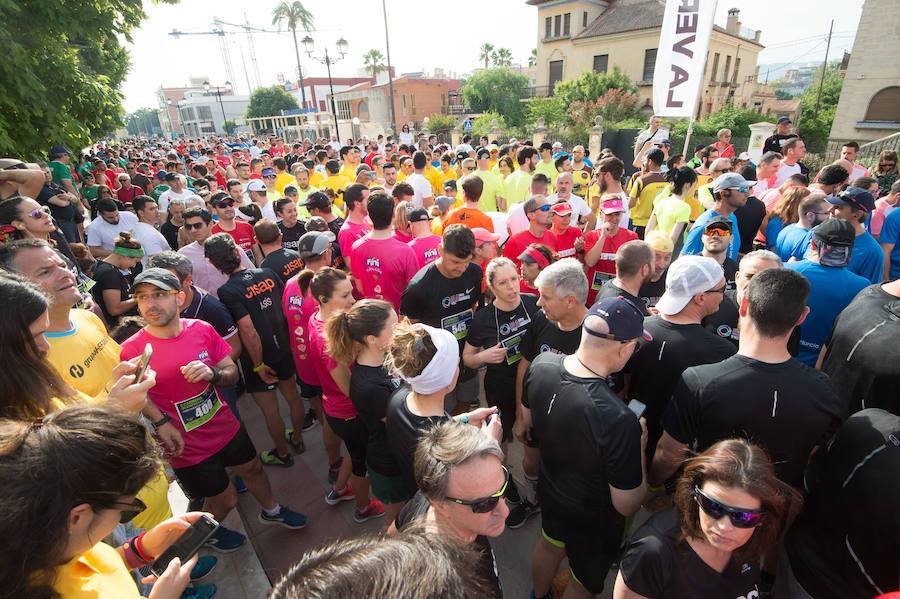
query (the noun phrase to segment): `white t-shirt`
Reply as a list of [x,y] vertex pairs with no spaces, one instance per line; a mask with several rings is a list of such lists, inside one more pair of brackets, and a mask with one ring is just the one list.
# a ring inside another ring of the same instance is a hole
[[149,257],[162,252],[171,250],[171,248],[166,240],[156,228],[146,223],[138,222],[134,227],[132,231],[134,238],[141,243],[144,252],[144,256],[141,261],[142,265],[146,268],[147,261]]
[[519,202],[512,205],[508,210],[506,222],[506,226],[510,236],[511,236],[529,227],[529,222],[524,211],[524,202]]
[[[569,199],[563,200],[567,202],[572,206],[571,221],[570,226],[578,226],[578,221],[580,217],[589,215],[592,211],[588,205],[581,197],[574,194],[570,194]],[[547,197],[551,204],[554,204],[562,200],[558,199],[558,194],[554,194]]]
[[190,196],[195,195],[195,193],[187,189],[179,193],[169,189],[161,194],[159,198],[159,208],[161,213],[165,213],[171,200],[176,199],[183,200]]
[[262,153],[262,148],[261,148],[257,145],[252,145],[249,149],[251,157],[251,159],[255,159],[260,157]]
[[791,175],[798,174],[802,171],[798,162],[793,165],[790,165],[783,163],[776,173],[775,180],[768,188],[779,188]]
[[101,247],[109,251],[114,249],[115,238],[118,237],[120,232],[125,231],[133,232],[134,228],[138,223],[138,218],[132,213],[124,211],[119,211],[119,220],[117,224],[111,224],[104,220],[101,216],[97,216],[87,227],[88,239],[88,245],[94,247]]
[[761,198],[762,195],[769,189],[768,180],[758,180],[752,188],[752,194],[757,198]]
[[407,132],[401,131],[399,135],[399,143],[408,145],[413,142],[413,137],[411,132]]
[[424,207],[423,202],[424,198],[433,197],[433,191],[431,185],[425,177],[422,174],[414,173],[408,177],[407,176],[406,182],[410,184],[414,190],[414,194],[411,201],[412,206],[417,208]]
[[868,172],[866,168],[861,166],[857,164],[853,164],[852,171],[850,178],[851,182],[859,177],[868,176]]

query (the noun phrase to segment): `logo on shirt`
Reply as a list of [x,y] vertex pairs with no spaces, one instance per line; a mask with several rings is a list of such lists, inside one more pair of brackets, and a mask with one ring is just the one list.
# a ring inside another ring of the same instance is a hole
[[380,268],[380,259],[372,257],[366,259],[366,266],[372,268]]
[[509,334],[518,330],[525,325],[531,322],[529,318],[525,317],[520,317],[508,323],[504,323],[500,326],[499,331],[502,336],[510,335]]
[[448,308],[460,302],[472,299],[471,298],[471,292],[474,288],[469,289],[464,293],[460,293],[449,296],[442,299],[442,305],[444,308]]
[[291,296],[289,299],[289,306],[293,307],[298,308],[302,307],[302,302],[303,304],[302,298],[298,296]]
[[209,353],[206,349],[198,354],[198,358],[197,359],[204,362],[208,360],[209,358]]
[[84,374],[84,369],[81,365],[75,364],[69,368],[69,374],[74,378],[81,378]]
[[739,337],[738,330],[727,325],[722,324],[717,327],[716,331],[719,336],[723,338],[730,339],[738,339]]
[[552,353],[560,355],[564,353],[552,347],[547,344],[542,344],[539,349],[539,353]]
[[433,248],[426,250],[423,255],[423,257],[427,260],[430,258],[437,258],[439,254],[439,252],[437,248]]
[[261,294],[266,293],[274,289],[275,283],[270,277],[246,288],[245,296],[248,300]]

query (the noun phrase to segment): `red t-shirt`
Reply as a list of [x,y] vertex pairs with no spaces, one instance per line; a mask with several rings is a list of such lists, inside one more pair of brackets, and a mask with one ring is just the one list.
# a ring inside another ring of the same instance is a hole
[[318,311],[309,318],[309,356],[314,366],[319,385],[322,387],[322,394],[323,408],[326,414],[334,418],[351,418],[358,415],[350,399],[342,392],[330,373],[338,364],[326,351],[327,345],[324,328],[325,324],[319,317],[319,312]]
[[135,185],[133,185],[127,190],[120,188],[116,193],[118,201],[126,205],[127,206],[132,204],[134,198],[143,193],[142,189]]
[[241,249],[252,259],[252,248],[256,243],[255,233],[252,226],[248,223],[238,221],[234,221],[235,227],[232,231],[224,230],[217,222],[211,229],[212,234],[221,233],[223,232],[229,234],[234,240],[236,245]]
[[[605,281],[614,278],[616,274],[615,265],[615,255],[618,248],[625,243],[638,238],[637,234],[627,229],[620,227],[616,235],[606,238],[600,258],[595,265],[588,270],[589,292],[587,305],[592,306],[598,292]],[[602,233],[602,228],[586,233],[584,247],[586,255],[596,245]]]
[[528,228],[515,234],[508,239],[503,248],[503,256],[513,261],[518,272],[520,266],[520,262],[517,257],[530,245],[534,243],[542,244],[548,247],[555,252],[558,246],[557,236],[549,230],[545,230],[542,237],[535,237]]
[[166,339],[154,337],[143,329],[122,343],[121,360],[127,360],[141,354],[146,344],[150,343],[153,348],[150,366],[156,373],[156,384],[148,393],[149,398],[159,410],[171,417],[171,422],[182,435],[185,448],[178,457],[168,457],[173,468],[184,468],[198,463],[217,453],[234,437],[240,426],[218,388],[205,381],[188,383],[179,369],[197,359],[210,366],[216,365],[229,354],[231,348],[209,323],[199,320],[182,318],[182,331],[177,337]]
[[559,258],[574,257],[577,255],[574,247],[576,239],[583,237],[583,233],[579,227],[570,226],[561,234],[557,236],[557,253]]

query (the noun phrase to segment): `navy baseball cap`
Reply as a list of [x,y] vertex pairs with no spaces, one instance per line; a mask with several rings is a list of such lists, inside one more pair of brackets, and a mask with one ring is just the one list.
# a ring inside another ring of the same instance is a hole
[[869,213],[873,212],[875,208],[875,202],[874,198],[870,192],[862,188],[855,187],[851,187],[835,195],[827,196],[826,199],[830,204],[838,206],[848,205],[858,210],[863,210]]
[[55,145],[50,149],[50,154],[55,155],[72,154],[68,149],[61,145]]
[[[600,300],[592,306],[586,315],[583,327],[584,331],[591,335],[606,339],[625,342],[640,338],[652,342],[652,336],[643,327],[644,317],[642,312],[626,299],[621,297],[608,297]],[[599,326],[594,329],[587,327],[587,321],[590,316],[596,316],[603,320],[603,325]]]

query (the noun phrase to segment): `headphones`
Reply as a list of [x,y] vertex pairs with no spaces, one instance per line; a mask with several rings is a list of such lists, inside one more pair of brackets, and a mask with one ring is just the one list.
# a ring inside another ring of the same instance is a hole
[[328,302],[328,298],[323,296],[320,300],[320,304],[325,304]]

